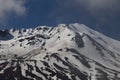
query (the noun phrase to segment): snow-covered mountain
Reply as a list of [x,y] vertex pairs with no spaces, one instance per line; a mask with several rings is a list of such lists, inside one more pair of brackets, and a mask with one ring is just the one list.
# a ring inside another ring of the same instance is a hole
[[17,30],[19,29],[1,30],[0,31],[0,80],[120,80],[120,42],[111,38],[108,37],[82,24],[74,23],[76,24],[68,24],[70,25],[63,24],[59,24],[59,25],[55,27],[41,26],[35,28],[23,29]]

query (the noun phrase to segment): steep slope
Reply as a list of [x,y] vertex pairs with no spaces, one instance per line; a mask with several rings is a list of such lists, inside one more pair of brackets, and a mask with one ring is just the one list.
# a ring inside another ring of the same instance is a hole
[[56,27],[52,27],[42,26],[32,29],[20,29],[22,30],[10,29],[9,34],[13,36],[13,38],[6,40],[0,40],[0,51],[1,55],[0,68],[0,79],[5,80],[120,80],[120,42],[107,37],[100,33],[91,29],[86,26],[82,24],[74,23],[76,24],[70,24],[68,25],[64,24],[60,24]]

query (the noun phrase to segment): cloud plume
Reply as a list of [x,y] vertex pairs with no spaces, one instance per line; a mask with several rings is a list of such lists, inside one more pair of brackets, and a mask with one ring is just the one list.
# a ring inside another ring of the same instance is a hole
[[13,13],[20,16],[24,15],[26,11],[26,8],[24,6],[24,1],[22,0],[0,0],[0,18],[1,20],[6,18],[6,16],[7,18],[9,14]]

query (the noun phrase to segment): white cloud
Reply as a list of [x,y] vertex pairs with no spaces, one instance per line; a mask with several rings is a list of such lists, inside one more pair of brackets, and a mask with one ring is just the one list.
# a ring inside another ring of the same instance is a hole
[[26,10],[26,8],[24,6],[24,1],[22,0],[0,0],[0,19],[2,19],[6,18],[7,15],[7,18],[9,14],[14,13],[17,15],[21,16],[25,14]]

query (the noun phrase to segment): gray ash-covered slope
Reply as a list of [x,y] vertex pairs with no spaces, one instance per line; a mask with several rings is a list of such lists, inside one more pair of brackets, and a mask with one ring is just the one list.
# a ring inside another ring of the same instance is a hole
[[68,24],[70,25],[61,24],[56,27],[52,27],[42,26],[32,29],[23,29],[19,30],[15,29],[8,30],[9,34],[14,37],[4,40],[0,39],[0,80],[120,80],[120,42],[107,37],[100,33],[89,28],[82,24],[78,24],[77,23],[73,24]]

